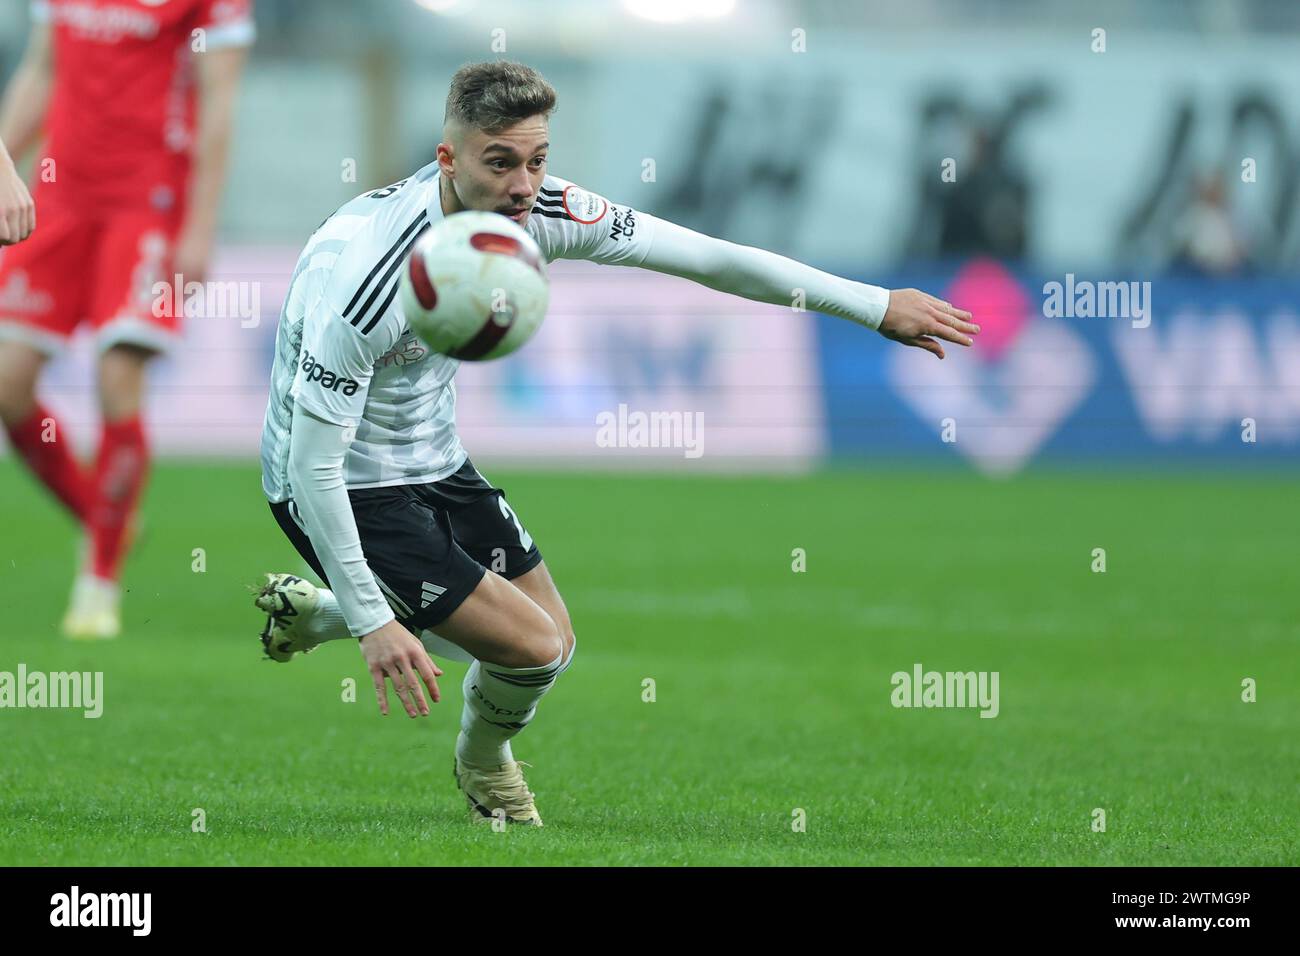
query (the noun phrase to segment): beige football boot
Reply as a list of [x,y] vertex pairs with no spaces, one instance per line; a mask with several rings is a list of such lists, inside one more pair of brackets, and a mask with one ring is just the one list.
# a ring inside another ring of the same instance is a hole
[[297,653],[309,653],[319,643],[305,636],[299,624],[314,613],[319,603],[318,589],[309,581],[295,575],[284,573],[267,573],[267,582],[254,596],[255,607],[267,614],[267,621],[260,638],[266,657],[278,662],[287,662]]
[[457,756],[454,766],[454,773],[458,788],[464,792],[470,809],[471,822],[489,823],[494,819],[503,819],[509,823],[542,827],[543,822],[534,803],[535,794],[528,790],[521,767],[529,765],[514,761],[496,766],[479,766],[465,763]]

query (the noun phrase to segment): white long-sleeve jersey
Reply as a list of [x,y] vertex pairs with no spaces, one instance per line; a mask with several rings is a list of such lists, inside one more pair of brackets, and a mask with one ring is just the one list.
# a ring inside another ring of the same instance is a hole
[[[467,454],[456,434],[454,374],[460,362],[430,351],[407,327],[397,297],[401,266],[422,231],[442,219],[439,166],[433,162],[403,181],[350,200],[315,231],[297,262],[279,324],[261,450],[264,493],[272,503],[294,498],[352,632],[360,637],[393,618],[364,561],[345,489],[436,482],[459,470]],[[888,305],[888,290],[830,275],[779,255],[710,237],[622,205],[548,174],[525,226],[549,261],[566,258],[645,268],[688,278],[718,290],[769,303],[789,305],[801,296],[806,310],[837,315],[877,329]]]

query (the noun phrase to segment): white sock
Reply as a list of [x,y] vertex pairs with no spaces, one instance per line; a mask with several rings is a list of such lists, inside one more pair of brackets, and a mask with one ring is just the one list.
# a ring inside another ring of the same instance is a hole
[[318,592],[320,600],[314,613],[302,622],[301,628],[306,636],[318,643],[352,637],[335,596],[331,590],[319,587]]
[[469,667],[463,685],[464,703],[456,750],[457,756],[465,762],[481,766],[496,766],[514,761],[509,741],[532,720],[538,703],[573,659],[572,649],[566,661],[562,652],[550,664],[528,668],[512,668],[476,661]]

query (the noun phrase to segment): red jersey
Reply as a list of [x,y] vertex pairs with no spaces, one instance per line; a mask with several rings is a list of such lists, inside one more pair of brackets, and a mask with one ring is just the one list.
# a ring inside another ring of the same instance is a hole
[[207,50],[252,44],[254,33],[250,0],[33,0],[33,20],[50,24],[54,63],[53,87],[45,122],[46,156],[55,161],[55,181],[64,197],[95,208],[149,208],[161,213],[183,208],[194,144],[196,99],[192,58]]

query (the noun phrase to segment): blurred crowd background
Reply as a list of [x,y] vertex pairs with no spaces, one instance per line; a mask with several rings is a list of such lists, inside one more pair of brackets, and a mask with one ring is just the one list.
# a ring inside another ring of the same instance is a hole
[[[1232,468],[1294,464],[1300,452],[1300,324],[1296,317],[1300,222],[1300,8],[1293,0],[911,0],[907,3],[749,0],[256,0],[257,41],[245,80],[224,209],[219,277],[258,285],[261,322],[193,322],[189,348],[160,368],[156,420],[163,452],[254,453],[275,321],[297,250],[324,216],[357,192],[396,180],[433,159],[450,73],[467,61],[507,56],[537,66],[559,90],[549,170],[615,200],[729,240],[763,247],[875,285],[918,285],[974,308],[991,334],[972,352],[935,366],[842,321],[744,303],[658,277],[563,264],[555,266],[555,306],[539,341],[510,361],[461,370],[461,409],[467,443],[477,458],[636,463],[650,467],[809,467],[830,459],[925,459],[1006,475],[1039,460],[1170,463]],[[703,413],[707,442],[698,460],[660,449],[606,449],[595,444],[595,415],[619,407]],[[1045,317],[1043,285],[1069,276],[1096,282],[1151,282],[1149,326],[1122,317]],[[49,386],[74,417],[92,417],[77,353]],[[9,73],[25,42],[25,4],[0,7],[0,68]],[[944,438],[945,419],[957,420],[956,440]]]

